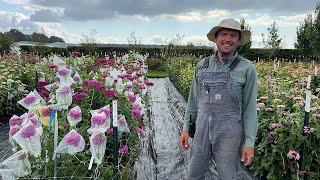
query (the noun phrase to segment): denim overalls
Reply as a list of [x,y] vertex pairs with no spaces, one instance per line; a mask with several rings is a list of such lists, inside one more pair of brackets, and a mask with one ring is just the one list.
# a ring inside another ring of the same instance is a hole
[[193,142],[193,150],[191,160],[189,166],[189,179],[204,179],[204,175],[207,169],[210,158],[213,158],[217,166],[218,179],[225,180],[229,180],[236,179],[240,167],[242,166],[240,162],[240,147],[242,144],[244,134],[243,130],[242,113],[234,80],[230,72],[230,71],[234,70],[229,68],[229,72],[213,72],[201,71],[196,74],[197,94],[197,99],[198,113],[196,121],[196,130]]

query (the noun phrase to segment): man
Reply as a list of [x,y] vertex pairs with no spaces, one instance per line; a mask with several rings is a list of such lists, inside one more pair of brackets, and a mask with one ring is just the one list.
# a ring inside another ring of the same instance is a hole
[[250,40],[251,32],[246,30],[241,30],[239,22],[233,19],[223,19],[218,26],[213,27],[207,35],[209,40],[215,42],[218,49],[214,55],[204,59],[198,63],[195,72],[195,76],[192,80],[185,117],[183,131],[180,137],[180,145],[184,150],[188,149],[188,145],[190,122],[196,121],[196,130],[194,135],[191,159],[189,165],[189,179],[204,179],[204,174],[208,168],[208,162],[213,158],[217,166],[218,179],[227,180],[236,179],[241,170],[241,174],[246,173],[242,166],[241,161],[245,167],[252,163],[254,156],[254,143],[258,127],[256,103],[257,93],[257,74],[253,64],[248,60],[241,57],[236,53],[237,46],[246,44]]

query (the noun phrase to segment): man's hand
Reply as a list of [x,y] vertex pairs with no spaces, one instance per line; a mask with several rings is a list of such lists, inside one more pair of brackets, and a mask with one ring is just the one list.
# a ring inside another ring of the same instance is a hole
[[183,150],[187,150],[189,146],[188,142],[189,136],[188,132],[183,131],[180,136],[180,145]]
[[241,161],[243,162],[244,166],[247,166],[251,164],[254,158],[254,148],[252,147],[243,147],[242,152]]

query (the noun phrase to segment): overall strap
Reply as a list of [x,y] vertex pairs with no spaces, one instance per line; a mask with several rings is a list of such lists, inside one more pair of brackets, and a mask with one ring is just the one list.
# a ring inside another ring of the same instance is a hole
[[230,65],[229,64],[228,70],[231,71],[235,68],[240,61],[240,58],[238,57],[236,57]]

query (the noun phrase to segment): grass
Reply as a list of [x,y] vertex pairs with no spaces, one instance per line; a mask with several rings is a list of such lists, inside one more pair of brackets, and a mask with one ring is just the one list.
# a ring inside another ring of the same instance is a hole
[[164,71],[150,70],[148,70],[147,75],[148,78],[164,78],[169,76],[168,72]]

